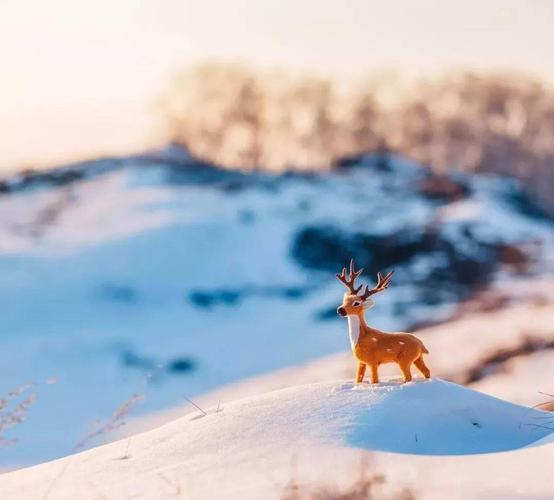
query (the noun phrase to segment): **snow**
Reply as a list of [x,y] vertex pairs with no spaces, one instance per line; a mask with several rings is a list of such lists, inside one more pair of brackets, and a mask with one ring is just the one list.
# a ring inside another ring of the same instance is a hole
[[550,433],[547,429],[536,428],[530,425],[544,417],[541,413],[481,394],[457,385],[439,380],[398,386],[397,384],[377,388],[383,400],[372,410],[358,409],[359,413],[348,440],[354,447],[393,452],[430,455],[444,455],[489,453],[520,448],[530,444]]
[[[2,350],[0,354],[0,395],[30,380],[37,383],[38,399],[25,423],[11,430],[9,437],[20,439],[15,446],[1,451],[0,464],[5,467],[35,463],[69,454],[95,419],[105,419],[134,392],[145,393],[145,400],[136,410],[139,416],[177,406],[186,397],[195,397],[219,386],[349,349],[346,323],[319,320],[322,312],[338,307],[343,290],[331,274],[302,267],[291,255],[291,243],[299,230],[310,225],[327,224],[350,231],[361,229],[378,236],[409,227],[419,231],[433,223],[439,214],[436,203],[424,198],[413,188],[423,171],[398,157],[390,173],[359,169],[308,179],[294,177],[269,180],[251,175],[248,188],[226,191],[209,184],[178,182],[162,164],[128,161],[123,168],[111,168],[106,160],[96,174],[68,185],[36,187],[0,196],[0,301],[2,305]],[[520,237],[541,240],[543,255],[551,255],[554,238],[551,227],[533,220],[500,203],[503,193],[501,186],[476,182],[471,201],[478,209],[458,217],[446,214],[444,229],[456,243],[464,223],[478,224],[491,240],[508,232],[513,241]],[[447,318],[457,307],[453,303],[425,304],[412,278],[425,279],[437,255],[418,256],[396,270],[395,283],[368,314],[373,325],[386,330],[401,330],[418,320]],[[203,308],[191,300],[191,293],[238,290],[237,303],[217,303]],[[514,338],[496,331],[488,335],[468,324],[482,350]],[[186,373],[172,373],[168,367],[178,360],[190,361],[194,369]],[[494,208],[503,226],[488,223],[483,215]],[[518,281],[511,275],[499,284],[515,291]],[[461,351],[450,367],[455,374],[466,354]],[[274,290],[300,289],[298,296],[291,298]],[[538,263],[546,274],[552,264],[545,260]],[[445,342],[437,341],[441,351],[454,349]],[[147,360],[142,364],[128,364],[129,359]],[[443,363],[435,353],[433,363]],[[57,384],[44,383],[55,377]]]
[[[452,380],[458,379],[474,367],[479,365],[485,357],[502,349],[514,349],[530,335],[548,342],[554,341],[554,331],[551,326],[554,313],[554,304],[537,304],[532,301],[510,306],[493,312],[475,313],[416,332],[417,336],[422,339],[431,353],[425,357],[433,375]],[[356,363],[349,349],[343,352],[278,370],[268,374],[245,379],[216,389],[194,400],[203,406],[217,405],[218,401],[232,400],[256,395],[294,385],[347,378],[354,379]],[[546,394],[554,394],[554,348],[523,356],[515,357],[480,381],[474,383],[471,387],[493,396],[527,406],[532,406],[554,399]],[[185,410],[182,405],[171,409],[132,419],[124,429],[125,436],[151,429],[180,416]],[[390,364],[380,367],[380,374],[387,376],[401,376],[397,366]],[[345,350],[349,347],[347,328],[345,324],[337,334],[342,340]]]
[[[546,461],[554,457],[554,446],[547,442],[548,430],[519,425],[525,420],[542,417],[543,412],[522,407],[437,379],[403,384],[394,379],[376,386],[335,381],[292,387],[207,409],[206,415],[196,411],[157,429],[62,459],[0,476],[0,492],[2,500],[28,500],[43,497],[65,500],[106,498],[129,499],[169,499],[182,494],[194,498],[281,498],[286,485],[295,477],[304,488],[330,478],[342,485],[354,481],[361,451],[370,450],[371,469],[385,474],[387,488],[398,491],[406,486],[425,498],[491,498],[504,492],[535,495],[551,493],[554,482]],[[480,459],[473,455],[458,458],[450,456],[469,453],[487,454]],[[523,451],[508,454],[495,452],[518,448]],[[419,459],[413,454],[450,455],[438,457],[426,456]],[[525,474],[513,469],[525,465]],[[543,446],[528,448],[542,439]]]

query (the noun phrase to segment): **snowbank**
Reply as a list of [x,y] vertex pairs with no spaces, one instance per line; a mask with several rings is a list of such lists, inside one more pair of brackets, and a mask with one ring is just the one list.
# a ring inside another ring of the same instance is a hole
[[[184,395],[193,398],[224,385],[349,349],[345,325],[334,318],[343,289],[333,274],[353,255],[369,270],[363,282],[371,283],[373,271],[395,269],[394,285],[379,300],[367,321],[384,330],[411,330],[411,325],[445,320],[458,310],[457,302],[472,286],[465,279],[475,277],[491,283],[504,295],[537,295],[537,281],[552,281],[554,242],[552,223],[525,213],[510,181],[468,175],[462,180],[468,189],[467,197],[450,203],[425,196],[419,188],[427,170],[400,158],[392,158],[388,170],[369,165],[316,177],[247,175],[193,165],[184,152],[170,151],[114,161],[102,161],[7,182],[10,193],[0,196],[0,302],[2,306],[1,395],[29,381],[37,382],[37,401],[24,424],[11,428],[6,438],[19,440],[17,445],[1,452],[0,467],[34,463],[66,455],[82,440],[95,420],[105,420],[135,392],[146,396],[134,415],[145,415],[181,404]],[[531,275],[496,262],[505,251]],[[488,349],[493,335],[472,335],[473,329],[463,333]],[[440,363],[437,353],[455,350],[449,344],[442,350],[433,349],[432,363]],[[476,359],[467,349],[460,352],[456,360]],[[504,342],[508,335],[494,335],[494,343]],[[519,286],[531,279],[533,288]],[[350,370],[332,379],[351,376]]]
[[[552,318],[554,314],[554,304],[535,304],[531,302],[519,304],[492,312],[473,313],[457,319],[418,331],[416,335],[422,339],[431,352],[427,361],[434,376],[453,381],[464,379],[464,375],[481,365],[487,374],[484,378],[471,384],[472,388],[498,398],[526,406],[532,406],[552,400],[547,394],[554,394],[554,349],[517,354],[518,347],[530,336],[548,342],[554,341]],[[215,405],[220,401],[233,401],[293,386],[319,382],[330,382],[345,378],[352,379],[356,366],[350,351],[328,356],[223,386],[193,399],[203,407]],[[191,407],[187,401],[178,406],[168,410],[134,418],[122,430],[125,436],[153,429],[179,417]],[[486,359],[502,350],[514,351],[515,355],[504,363],[488,365]],[[400,371],[394,363],[380,367],[380,375],[399,377]],[[344,323],[336,334],[342,339],[345,349],[349,346],[347,327]]]
[[[355,480],[361,455],[371,450],[371,468],[386,475],[384,487],[393,491],[408,488],[424,498],[467,498],[467,492],[515,491],[540,495],[553,490],[554,480],[545,465],[554,458],[552,444],[515,453],[457,457],[422,457],[376,452],[380,450],[413,454],[448,455],[492,452],[526,447],[540,440],[548,441],[549,430],[534,424],[549,414],[512,404],[452,383],[434,379],[404,385],[390,380],[375,387],[368,384],[357,386],[349,382],[328,382],[294,387],[249,398],[208,410],[206,414],[195,412],[154,430],[59,460],[0,476],[0,497],[4,500],[47,498],[62,500],[109,498],[160,499],[180,497],[199,498],[281,498],[286,487],[292,481],[306,488],[327,478],[339,487]],[[523,481],[519,469],[533,469]],[[487,481],[479,480],[475,475],[487,474]],[[451,477],[454,469],[458,479]]]

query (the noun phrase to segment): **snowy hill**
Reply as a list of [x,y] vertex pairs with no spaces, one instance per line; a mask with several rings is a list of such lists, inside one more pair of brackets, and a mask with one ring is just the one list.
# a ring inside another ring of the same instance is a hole
[[4,181],[0,187],[0,302],[2,306],[2,338],[0,390],[3,394],[28,381],[35,382],[38,399],[25,423],[11,430],[9,437],[19,439],[18,444],[2,451],[3,466],[33,463],[67,454],[82,440],[91,421],[105,418],[134,393],[145,393],[144,402],[135,410],[143,414],[177,405],[190,397],[243,378],[311,360],[347,349],[343,323],[335,321],[335,310],[343,292],[333,273],[353,255],[367,270],[366,280],[378,270],[396,269],[393,285],[372,311],[372,322],[383,329],[405,329],[446,319],[459,311],[459,304],[487,286],[502,294],[501,301],[508,303],[518,296],[536,295],[541,283],[552,279],[554,240],[552,222],[538,215],[514,182],[501,178],[460,176],[436,180],[425,168],[392,156],[385,165],[368,156],[328,175],[273,177],[224,171],[195,162],[185,152],[174,150],[116,160],[109,159],[42,173],[28,173]]
[[[286,498],[287,491],[296,493],[296,498],[310,498],[310,488],[345,488],[371,473],[383,475],[381,488],[390,495],[376,498],[399,498],[402,491],[423,499],[502,498],[509,491],[544,499],[554,489],[554,480],[549,472],[554,454],[554,444],[548,443],[550,430],[525,424],[543,420],[547,413],[515,405],[451,383],[433,379],[404,385],[393,381],[374,386],[367,384],[357,386],[349,382],[329,382],[293,387],[209,409],[206,414],[195,412],[152,431],[59,460],[0,476],[0,492],[3,500],[50,498],[62,500],[109,498],[125,499],[216,498]],[[486,456],[416,456],[412,454],[455,455],[486,452]],[[522,450],[505,454],[496,452],[515,449]],[[368,470],[360,470],[360,460]],[[544,446],[529,449],[536,443]]]
[[[552,326],[554,304],[537,302],[532,300],[490,311],[476,311],[434,326],[419,330],[417,334],[432,353],[426,358],[434,376],[464,384],[483,393],[528,407],[539,405],[541,409],[554,409],[554,369],[554,330]],[[220,387],[193,400],[202,407],[216,406],[222,402],[246,398],[293,386],[321,382],[330,382],[354,376],[356,365],[350,352],[342,352]],[[125,427],[120,430],[119,436],[126,436],[155,428],[179,417],[192,408],[191,402],[186,401],[174,408],[131,419]],[[397,365],[390,364],[380,367],[380,373],[385,376],[398,378],[400,374]],[[347,343],[347,327],[343,325],[342,335]]]

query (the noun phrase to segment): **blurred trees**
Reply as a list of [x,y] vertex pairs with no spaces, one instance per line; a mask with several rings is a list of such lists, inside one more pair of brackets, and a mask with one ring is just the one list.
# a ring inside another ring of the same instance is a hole
[[550,213],[554,214],[554,90],[530,78],[513,75],[477,75],[468,73],[455,75],[439,80],[419,85],[407,101],[397,108],[396,127],[387,134],[398,151],[436,169],[454,168],[464,170],[497,173],[516,177],[523,181]]
[[369,84],[347,89],[331,79],[260,73],[244,66],[229,64],[206,64],[179,74],[163,97],[162,105],[172,139],[188,148],[193,154],[207,161],[230,168],[252,169],[259,168],[280,171],[293,169],[308,170],[330,169],[340,158],[381,150],[385,147],[410,157],[438,171],[450,168],[473,171],[485,171],[515,176],[524,181],[550,211],[554,211],[554,90],[531,78],[515,75],[456,73],[437,80],[415,82],[389,102],[381,98],[383,88],[394,85],[386,79],[377,84]]
[[257,78],[254,74],[244,67],[232,65],[203,65],[178,75],[162,102],[167,117],[173,140],[183,145],[198,157],[215,163],[232,167],[253,168],[261,164],[263,129],[265,125],[264,115],[266,102]]
[[241,65],[205,64],[179,74],[162,99],[162,108],[167,119],[172,140],[183,145],[200,158],[226,167],[247,169],[264,168],[280,171],[287,169],[315,169],[328,167],[337,156],[335,141],[342,130],[346,130],[346,123],[339,124],[335,115],[336,96],[332,82],[321,78],[300,78],[292,81],[283,75],[276,75],[266,78]]

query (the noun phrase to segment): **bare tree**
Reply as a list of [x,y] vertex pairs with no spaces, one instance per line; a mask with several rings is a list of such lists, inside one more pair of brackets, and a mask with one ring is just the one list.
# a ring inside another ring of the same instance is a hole
[[172,139],[188,148],[197,157],[228,168],[252,169],[260,168],[278,171],[290,169],[313,170],[329,169],[341,157],[391,148],[441,172],[451,169],[500,173],[520,178],[542,201],[544,206],[554,214],[554,100],[554,90],[531,78],[510,74],[491,74],[453,73],[439,79],[414,83],[392,104],[383,102],[382,89],[370,82],[355,92],[337,92],[337,82],[328,78],[303,77],[292,78],[285,74],[256,72],[242,65],[212,63],[199,66],[178,75],[161,101]]

